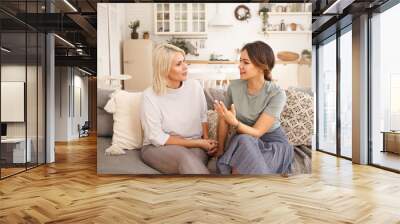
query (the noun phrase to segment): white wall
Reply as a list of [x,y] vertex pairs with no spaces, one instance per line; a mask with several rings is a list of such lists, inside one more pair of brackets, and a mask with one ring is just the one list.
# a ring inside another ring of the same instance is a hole
[[69,87],[71,82],[70,80],[69,67],[56,67],[55,70],[55,141],[69,141],[69,122],[68,124],[70,114],[69,107],[69,102],[70,98],[68,94],[69,92]]
[[[36,155],[39,154],[39,163],[43,163],[44,161],[45,146],[44,137],[45,132],[44,127],[45,124],[44,109],[45,92],[43,78],[44,80],[44,75],[40,66],[36,66],[16,64],[5,64],[1,66],[1,81],[12,81],[25,82],[26,86],[26,107],[22,107],[22,110],[26,110],[26,121],[22,122],[7,122],[7,137],[13,138],[14,137],[19,138],[27,136],[31,143],[31,149],[33,161],[36,161]],[[1,110],[10,110],[10,108],[1,108]],[[47,152],[51,153],[50,148]]]
[[[220,10],[228,10],[229,12],[225,14],[231,17],[233,26],[226,27],[208,26],[208,34],[205,43],[205,48],[199,50],[199,56],[188,55],[186,59],[193,59],[208,60],[211,53],[222,54],[224,58],[232,60],[238,59],[234,49],[241,48],[245,43],[261,39],[270,45],[276,53],[280,51],[292,51],[300,54],[303,49],[307,49],[311,50],[311,34],[273,34],[265,35],[260,32],[262,24],[261,19],[258,15],[259,3],[249,3],[243,4],[249,7],[252,17],[247,21],[239,21],[234,18],[234,9],[241,4],[235,3],[221,3]],[[116,15],[110,17],[110,25],[115,24],[112,28],[121,30],[110,30],[110,41],[122,41],[126,39],[130,39],[130,31],[128,27],[130,21],[140,20],[140,26],[138,30],[141,39],[144,31],[150,31],[150,38],[157,43],[171,39],[172,36],[162,36],[154,34],[154,18],[153,3],[106,4],[99,4],[98,17],[98,72],[99,76],[109,74],[106,59],[108,54],[105,49],[108,47],[107,13],[111,10]],[[306,72],[311,77],[311,68],[301,68],[296,64],[289,64],[287,65],[277,64],[273,72],[273,77],[278,80],[282,87],[297,86],[298,82],[297,74]],[[311,15],[305,16],[291,15],[286,17],[278,16],[269,16],[269,22],[273,24],[278,24],[283,18],[286,24],[293,22],[303,24],[303,28],[310,29],[311,25]],[[206,3],[208,21],[210,22],[215,15],[216,7],[216,3]],[[120,68],[121,64],[111,61],[114,69]],[[111,58],[116,58],[116,51]]]
[[89,103],[89,97],[88,99],[89,92],[88,81],[89,81],[87,76],[75,76],[76,78],[76,82],[74,83],[79,83],[80,86],[82,90],[82,99],[81,97],[82,103],[82,116],[80,116],[80,121],[82,124],[86,121],[88,121]]
[[[69,67],[56,67],[55,100],[55,120],[56,126],[55,141],[67,141],[78,138],[78,130],[77,128],[78,124],[83,125],[88,119],[88,78],[85,76],[77,69]],[[82,105],[82,117],[76,105]],[[81,103],[77,102],[79,94],[76,90],[80,90],[80,96]]]
[[[26,82],[25,78],[26,72],[30,75],[31,74],[36,74],[36,67],[32,66],[27,66],[27,67],[20,65],[1,65],[1,81],[11,81]],[[28,126],[28,138],[29,134],[36,130],[36,122],[37,118],[36,113],[32,113],[32,111],[36,110],[37,105],[36,104],[36,89],[28,88],[27,98],[27,104],[32,104],[26,106],[31,106],[34,110],[27,108],[27,110],[31,113],[27,113],[27,119],[29,123]],[[7,137],[25,137],[25,130],[26,122],[8,122],[7,129]],[[32,80],[29,80],[30,87],[36,85],[36,81]],[[7,110],[7,108],[0,108],[3,110]],[[31,123],[35,120],[34,124]],[[30,76],[27,77],[30,79]],[[34,102],[34,104],[30,103]]]
[[98,17],[97,30],[97,74],[99,78],[98,81],[98,88],[107,88],[108,83],[104,81],[101,77],[113,75],[120,75],[122,72],[122,42],[124,38],[127,27],[124,20],[125,14],[124,4],[114,4],[98,3],[97,6],[98,12],[97,19]]
[[[20,65],[2,65],[1,68],[1,81],[12,81],[25,82],[26,84],[25,74],[26,76],[26,72],[26,68],[29,74],[33,69],[32,65],[27,67]],[[25,137],[25,122],[11,122],[7,123],[7,136],[10,137]],[[9,108],[1,108],[1,110],[6,110]]]
[[[78,123],[81,127],[83,125],[85,121],[88,121],[88,77],[86,76],[84,77],[80,75],[83,73],[80,73],[76,74],[77,70],[75,70],[74,81],[73,86],[74,84],[74,96],[72,96],[74,99],[74,107],[75,113],[71,114],[73,115],[73,119],[71,121],[72,123],[71,128],[72,126],[71,134],[73,138],[77,138],[79,137],[78,128],[77,130]],[[76,92],[80,89],[80,93]],[[78,107],[80,107],[81,112],[80,112]],[[80,95],[80,99],[79,98],[79,93]],[[79,100],[81,101],[80,103]]]

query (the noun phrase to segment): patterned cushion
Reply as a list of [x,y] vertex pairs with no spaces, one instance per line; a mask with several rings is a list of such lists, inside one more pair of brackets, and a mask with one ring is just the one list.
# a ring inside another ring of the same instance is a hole
[[204,88],[204,93],[206,98],[207,106],[208,110],[213,110],[213,104],[215,100],[222,101],[224,100],[226,94],[226,90],[218,88]]
[[[208,118],[209,134],[209,138],[212,139],[217,140],[217,135],[218,117],[218,113],[213,110],[208,110],[207,114]],[[227,138],[233,134],[235,133],[235,131],[233,127],[230,127]]]
[[285,131],[287,135],[290,142],[294,145],[311,145],[313,130],[313,120],[314,116],[313,107],[313,97],[305,92],[290,89],[286,91],[287,99],[287,103],[281,115],[281,125]]
[[211,139],[217,140],[217,131],[218,115],[215,111],[211,110],[208,110],[207,115],[208,119],[209,137]]

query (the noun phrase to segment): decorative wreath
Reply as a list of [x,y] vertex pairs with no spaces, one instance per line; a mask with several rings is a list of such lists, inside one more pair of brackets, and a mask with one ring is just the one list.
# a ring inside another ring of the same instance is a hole
[[235,13],[235,17],[236,19],[241,21],[249,19],[251,17],[250,10],[247,6],[243,5],[238,5],[240,6],[237,6],[234,13]]

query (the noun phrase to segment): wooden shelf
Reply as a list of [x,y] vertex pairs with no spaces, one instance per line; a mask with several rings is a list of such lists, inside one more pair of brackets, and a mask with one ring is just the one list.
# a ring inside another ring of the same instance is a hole
[[311,61],[306,60],[302,60],[288,61],[284,61],[277,59],[276,58],[275,64],[284,64],[282,65],[291,64],[307,65],[311,65]]
[[289,34],[311,34],[311,31],[266,31],[264,34],[264,32],[260,32],[258,33],[266,35],[273,34],[284,34],[282,35]]
[[208,34],[205,32],[156,32],[155,35],[166,35],[183,36],[198,36],[207,37]]
[[201,60],[187,60],[185,61],[189,64],[237,64],[240,62],[236,61],[217,61]]
[[[218,61],[200,60],[187,60],[185,61],[189,64],[237,64],[240,62],[236,61]],[[277,59],[276,59],[275,63],[278,64],[295,64],[310,65],[311,63],[311,61],[302,60],[288,61],[284,61]]]
[[305,15],[310,16],[313,14],[310,12],[268,12],[268,15],[271,16],[301,16]]

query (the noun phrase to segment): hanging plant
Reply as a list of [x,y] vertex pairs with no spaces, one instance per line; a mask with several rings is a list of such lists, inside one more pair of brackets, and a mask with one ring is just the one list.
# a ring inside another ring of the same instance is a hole
[[301,53],[302,57],[307,60],[311,60],[312,54],[310,50],[306,49],[304,49]]
[[267,23],[268,25],[268,20],[269,14],[268,16],[269,8],[265,7],[261,8],[258,12],[258,13],[262,20],[263,28],[262,26],[262,31],[264,32],[266,31]]

